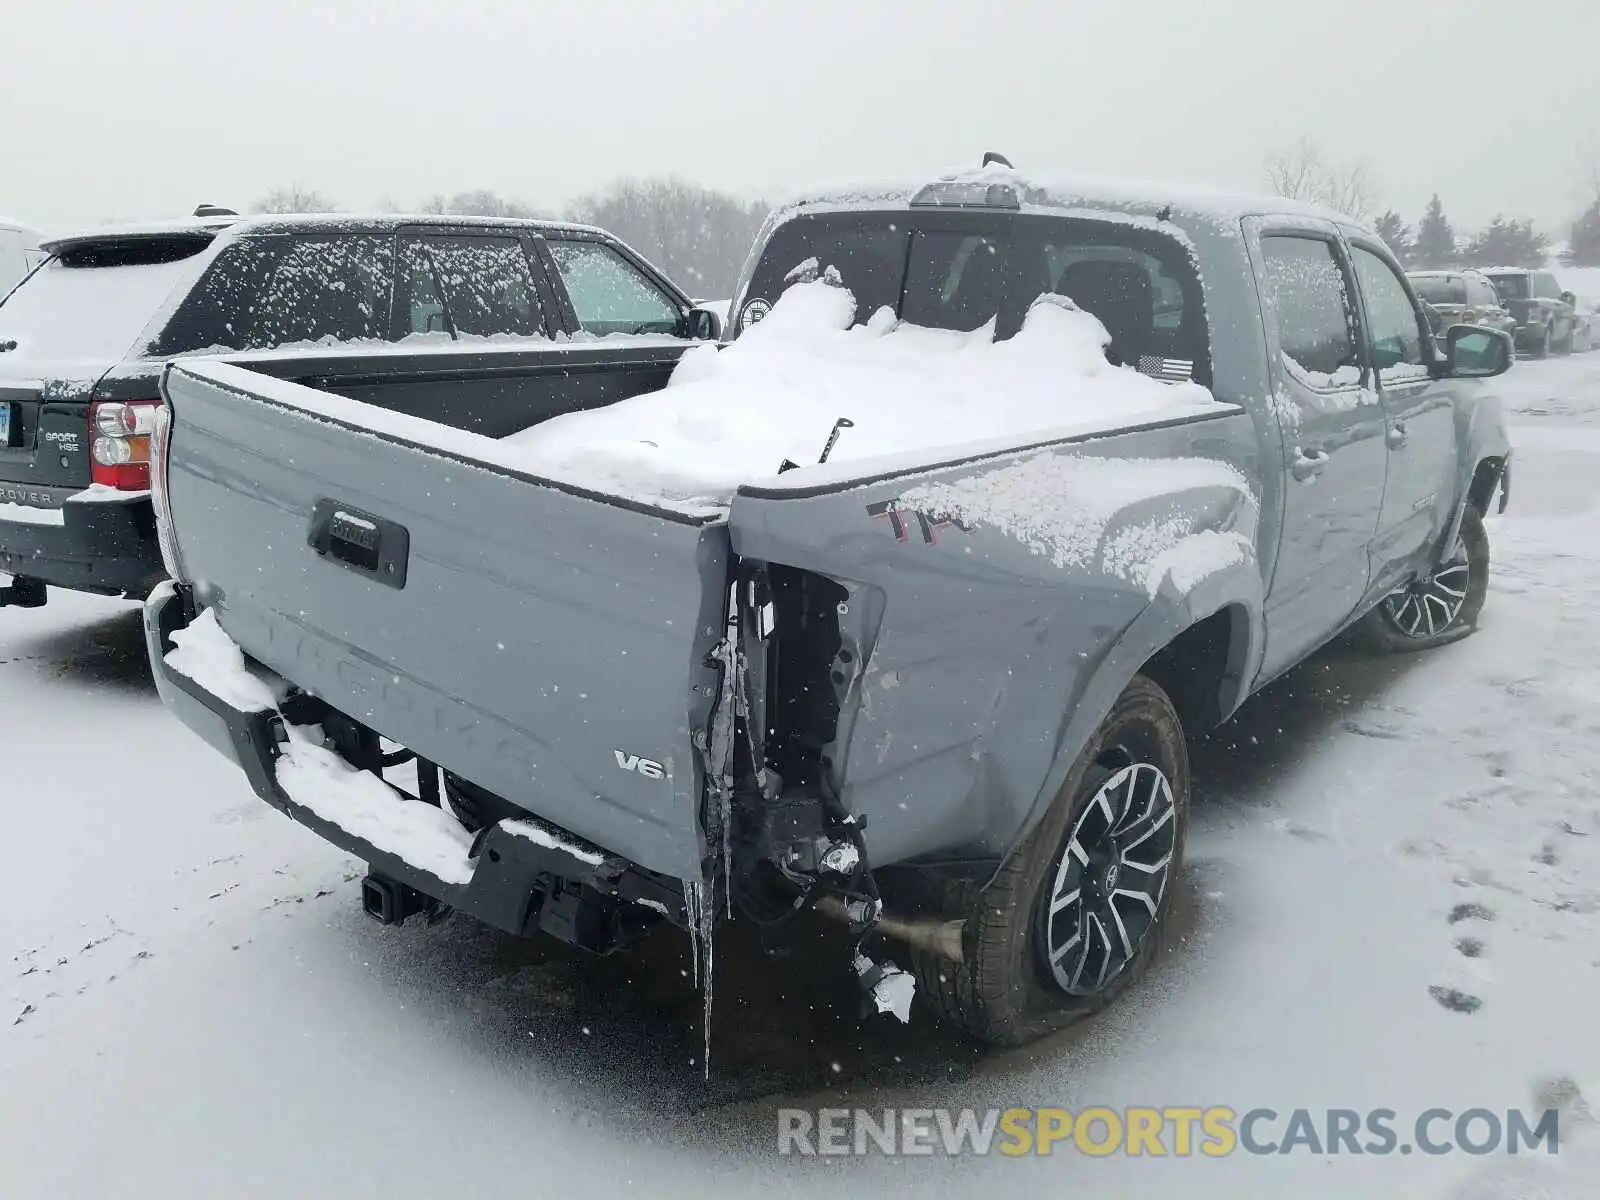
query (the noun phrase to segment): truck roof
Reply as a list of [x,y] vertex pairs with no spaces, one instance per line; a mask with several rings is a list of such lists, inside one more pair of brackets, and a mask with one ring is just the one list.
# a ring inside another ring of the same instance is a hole
[[[795,195],[777,209],[784,216],[803,210],[862,210],[909,207],[918,202],[938,205],[933,198],[940,190],[976,192],[997,185],[1014,189],[1023,209],[1085,210],[1104,209],[1164,220],[1181,213],[1194,223],[1232,224],[1244,216],[1278,214],[1298,215],[1348,225],[1362,224],[1353,218],[1322,205],[1276,196],[1237,192],[1187,184],[1082,177],[1061,179],[1041,178],[997,164],[978,169],[953,172],[929,179],[823,185]],[[963,206],[989,207],[981,203]]]

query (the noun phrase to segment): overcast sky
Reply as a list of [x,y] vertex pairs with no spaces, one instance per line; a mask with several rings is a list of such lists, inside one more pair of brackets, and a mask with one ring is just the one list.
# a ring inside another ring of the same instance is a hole
[[1125,175],[1259,188],[1266,151],[1308,135],[1331,157],[1368,160],[1386,204],[1412,220],[1435,189],[1458,225],[1473,226],[1497,212],[1530,215],[1561,237],[1583,194],[1585,152],[1600,167],[1600,0],[1001,0],[657,0],[653,3],[543,0],[94,0],[0,0],[0,210],[53,232],[102,221],[185,214],[202,201],[245,207],[276,186],[298,183],[322,190],[347,210],[483,187],[552,208],[621,174],[677,173],[705,184],[764,198],[819,180],[895,177],[976,163],[992,147],[1037,176]]

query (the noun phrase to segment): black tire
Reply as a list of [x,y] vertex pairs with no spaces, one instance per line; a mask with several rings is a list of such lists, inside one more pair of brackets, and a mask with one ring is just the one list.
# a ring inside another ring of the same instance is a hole
[[[920,992],[943,1020],[992,1045],[1021,1045],[1106,1008],[1144,972],[1161,941],[1160,932],[1176,897],[1188,814],[1190,782],[1187,750],[1181,721],[1166,693],[1148,678],[1135,676],[1075,763],[1050,810],[986,886],[967,880],[943,880],[936,905],[945,915],[965,917],[962,964],[919,950],[911,957]],[[1076,957],[1052,970],[1044,947],[1075,919],[1081,931],[1091,928],[1093,902],[1051,910],[1057,889],[1071,886],[1071,871],[1079,871],[1077,891],[1091,895],[1090,871],[1099,871],[1097,886],[1111,890],[1105,911],[1117,911],[1113,927],[1130,954],[1106,940],[1104,960],[1090,956],[1097,937],[1088,935],[1083,963],[1104,962],[1096,985],[1072,995],[1056,978]],[[1089,859],[1066,861],[1075,840],[1086,839],[1085,824],[1105,809],[1110,863],[1092,867]],[[1117,845],[1111,812],[1117,801],[1100,804],[1101,789],[1131,771],[1125,813],[1148,812],[1126,828],[1123,843]],[[1157,875],[1135,856],[1167,860],[1160,869],[1159,894],[1147,903],[1135,903],[1117,889],[1119,871],[1130,881],[1152,880],[1147,889],[1155,892]],[[1170,797],[1163,802],[1150,767],[1161,771]],[[1138,809],[1140,788],[1149,787],[1148,810]],[[1112,974],[1107,969],[1114,955],[1123,961]]]
[[[1476,508],[1469,501],[1463,516],[1457,553],[1449,554],[1426,579],[1416,580],[1388,596],[1363,619],[1363,633],[1370,648],[1383,653],[1398,653],[1430,648],[1456,640],[1474,630],[1486,598],[1490,567],[1490,548],[1484,521]],[[1465,586],[1458,605],[1452,594],[1465,565]]]

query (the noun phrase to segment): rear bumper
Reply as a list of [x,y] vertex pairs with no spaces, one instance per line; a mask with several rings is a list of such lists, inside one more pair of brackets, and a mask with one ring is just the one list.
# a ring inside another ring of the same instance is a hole
[[440,825],[458,824],[451,816],[386,784],[378,784],[395,806],[375,829],[369,815],[355,834],[341,787],[354,790],[371,812],[376,776],[350,769],[321,777],[308,789],[299,771],[281,772],[284,762],[295,761],[296,748],[287,744],[284,718],[275,708],[245,709],[167,662],[173,633],[190,625],[194,613],[184,594],[166,582],[149,597],[144,614],[146,640],[158,692],[169,710],[212,747],[238,765],[259,798],[332,844],[365,860],[372,871],[505,932],[526,936],[540,931],[597,953],[616,949],[647,929],[659,913],[680,926],[685,923],[682,886],[534,820],[500,820],[469,839],[462,829],[458,861],[445,838],[445,854],[417,850],[420,843],[438,847]]
[[28,521],[6,516],[9,509],[0,506],[0,572],[16,576],[34,578],[54,586],[105,594],[143,596],[164,576],[151,503],[146,494],[128,498],[67,502],[59,510],[30,509]]

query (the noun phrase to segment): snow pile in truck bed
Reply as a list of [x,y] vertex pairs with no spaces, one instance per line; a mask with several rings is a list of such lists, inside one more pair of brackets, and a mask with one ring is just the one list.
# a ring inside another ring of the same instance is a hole
[[682,357],[667,388],[600,409],[561,416],[504,440],[526,471],[655,504],[725,504],[740,484],[776,474],[783,460],[815,465],[838,417],[854,423],[842,431],[829,462],[856,460],[1058,431],[1095,432],[1172,417],[1227,409],[1196,384],[1166,384],[1106,362],[1107,333],[1099,320],[1062,297],[1040,297],[1013,338],[996,342],[992,323],[970,334],[910,326],[881,309],[865,325],[851,326],[857,309],[851,292],[825,279],[789,288],[766,318],[726,348],[697,347]]

